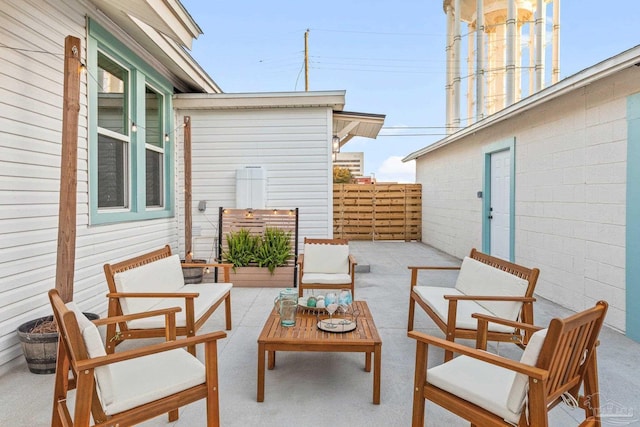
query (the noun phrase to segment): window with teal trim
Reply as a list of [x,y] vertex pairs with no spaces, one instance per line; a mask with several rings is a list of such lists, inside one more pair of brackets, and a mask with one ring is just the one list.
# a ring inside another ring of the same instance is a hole
[[88,46],[88,68],[91,76],[88,80],[89,96],[89,139],[90,211],[92,224],[111,223],[173,216],[173,198],[170,190],[173,184],[171,113],[171,96],[174,88],[161,76],[105,30],[94,22],[90,22],[90,36]]
[[130,129],[128,125],[129,71],[101,52],[98,52],[97,101],[97,114],[98,190],[98,208],[129,208],[129,186],[130,182],[128,178],[130,142]]

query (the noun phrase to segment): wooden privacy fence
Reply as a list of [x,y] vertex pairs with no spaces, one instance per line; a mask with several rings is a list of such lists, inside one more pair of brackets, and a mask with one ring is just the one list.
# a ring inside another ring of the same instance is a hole
[[343,238],[351,240],[388,240],[421,241],[422,208],[421,193],[421,184],[334,184],[334,238]]

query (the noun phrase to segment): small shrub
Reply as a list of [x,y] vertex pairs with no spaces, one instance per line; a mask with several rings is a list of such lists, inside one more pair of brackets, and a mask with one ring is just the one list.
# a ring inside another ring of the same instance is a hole
[[276,267],[284,265],[288,261],[291,256],[291,233],[277,228],[269,228],[267,227],[257,248],[255,255],[255,260],[259,267],[267,267],[272,275]]
[[252,235],[248,229],[242,228],[236,232],[231,232],[227,234],[227,250],[223,254],[223,261],[234,264],[234,272],[236,267],[241,267],[248,266],[251,262],[255,262],[255,254],[259,245],[260,240],[260,236]]
[[227,234],[227,249],[223,254],[223,261],[233,264],[234,272],[237,267],[244,267],[254,263],[259,267],[266,267],[272,275],[276,267],[284,265],[292,257],[291,248],[291,233],[280,229],[267,227],[262,236],[258,235],[252,235],[250,231],[244,228]]

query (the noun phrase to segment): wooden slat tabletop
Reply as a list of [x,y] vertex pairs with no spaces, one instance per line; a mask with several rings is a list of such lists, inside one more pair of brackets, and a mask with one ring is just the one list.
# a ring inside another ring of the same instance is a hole
[[329,344],[338,346],[358,344],[362,345],[382,343],[367,304],[365,301],[354,301],[353,309],[359,312],[356,323],[357,327],[353,331],[345,332],[327,332],[319,329],[317,325],[320,319],[329,318],[326,312],[318,314],[315,310],[299,308],[296,317],[296,325],[289,327],[280,326],[279,316],[274,309],[269,317],[258,339],[259,343],[302,344]]

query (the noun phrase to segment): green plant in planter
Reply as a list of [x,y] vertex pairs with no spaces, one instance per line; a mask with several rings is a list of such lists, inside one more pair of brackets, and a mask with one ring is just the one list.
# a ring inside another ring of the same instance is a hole
[[291,233],[277,228],[271,228],[267,227],[264,232],[259,245],[255,254],[255,260],[259,267],[267,267],[272,275],[276,267],[284,265],[291,257]]
[[251,262],[255,262],[255,254],[260,243],[260,236],[252,235],[248,229],[241,228],[241,229],[235,232],[231,232],[227,234],[227,250],[223,254],[223,258],[225,262],[232,263],[234,271],[238,267],[243,267],[248,266]]

